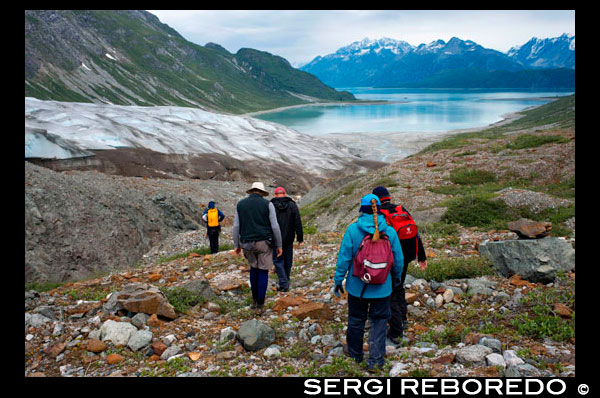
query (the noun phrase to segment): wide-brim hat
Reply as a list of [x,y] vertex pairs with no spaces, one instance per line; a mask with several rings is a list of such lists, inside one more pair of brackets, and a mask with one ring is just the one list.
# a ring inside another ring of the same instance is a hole
[[246,193],[251,193],[254,191],[259,191],[263,196],[267,196],[269,195],[268,191],[266,191],[263,183],[261,182],[254,182],[251,187],[251,188],[246,191]]

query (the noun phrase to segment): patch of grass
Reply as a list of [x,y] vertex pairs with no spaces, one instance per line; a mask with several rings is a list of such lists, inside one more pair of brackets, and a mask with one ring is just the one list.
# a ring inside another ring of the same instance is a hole
[[300,359],[304,359],[309,360],[313,357],[309,346],[304,342],[299,342],[295,343],[288,349],[283,352],[282,355],[285,358]]
[[524,134],[518,136],[515,140],[505,146],[508,149],[520,149],[531,148],[540,146],[551,143],[559,143],[559,144],[571,142],[571,140],[565,137],[558,135],[540,135]]
[[25,291],[33,290],[37,292],[44,292],[52,290],[59,287],[63,286],[65,283],[53,282],[33,282],[29,283],[25,283]]
[[454,157],[460,157],[474,155],[478,152],[475,151],[466,151],[454,155]]
[[508,206],[502,200],[492,201],[489,195],[467,195],[448,201],[447,209],[446,213],[442,216],[442,221],[448,223],[457,223],[467,227],[476,227],[500,229],[506,229],[506,222],[510,219],[508,213]]
[[[334,357],[332,363],[322,365],[317,368],[314,362],[311,367],[302,371],[304,377],[359,377],[364,376],[364,369],[352,359],[343,357]],[[367,365],[363,362],[365,369]]]
[[[157,263],[160,264],[173,261],[179,259],[188,257],[192,253],[196,253],[202,255],[211,254],[210,248],[205,246],[188,251],[184,253],[177,254],[169,257],[160,257]],[[233,249],[233,244],[219,244],[219,252],[228,251]]]
[[519,316],[512,321],[512,326],[514,326],[519,334],[532,337],[538,339],[543,339],[548,337],[556,341],[568,341],[575,336],[575,313],[573,312],[571,319],[564,319],[555,314],[552,310],[553,303],[560,303],[572,308],[575,300],[574,289],[574,284],[569,289],[562,291],[555,289],[538,288],[530,291],[520,300],[524,308]]
[[65,294],[69,296],[73,301],[81,300],[92,301],[98,301],[105,298],[111,290],[101,287],[96,287],[94,288],[76,289],[72,289],[65,292]]
[[466,257],[464,258],[438,258],[428,260],[428,265],[425,271],[421,271],[419,267],[413,261],[409,266],[407,273],[416,277],[428,280],[434,280],[439,282],[451,279],[474,278],[486,275],[491,275],[495,273],[491,263],[484,257]]
[[175,311],[182,313],[186,313],[190,308],[198,304],[204,304],[207,300],[199,294],[189,291],[179,287],[167,289],[161,289],[168,301],[174,307]]
[[316,226],[312,224],[304,226],[303,227],[303,233],[306,234],[316,234],[317,232],[318,231]]
[[485,170],[469,168],[455,168],[450,174],[450,179],[453,183],[461,185],[478,185],[486,183],[497,182],[497,177],[495,173]]

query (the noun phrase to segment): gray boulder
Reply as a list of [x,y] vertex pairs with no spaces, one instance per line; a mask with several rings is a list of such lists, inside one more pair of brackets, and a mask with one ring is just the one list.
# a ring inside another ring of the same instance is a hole
[[502,344],[500,340],[488,337],[483,337],[479,342],[479,344],[486,346],[492,349],[494,353],[501,353],[502,351]]
[[179,286],[181,288],[191,293],[197,294],[206,299],[212,299],[217,297],[215,293],[207,280],[203,278],[195,279],[194,280],[188,281]]
[[487,257],[494,265],[501,276],[509,277],[517,273],[524,279],[534,282],[549,283],[554,281],[556,274],[559,270],[572,271],[575,267],[575,252],[570,243],[563,239],[548,237],[541,239],[527,240],[487,241],[478,246],[481,255]]
[[455,355],[456,361],[463,364],[470,364],[474,366],[481,366],[485,365],[486,361],[486,357],[494,351],[490,348],[483,345],[478,344],[464,347],[457,351]]
[[141,329],[146,325],[148,320],[150,317],[150,315],[143,313],[137,313],[136,315],[132,317],[131,322],[134,325],[139,329]]
[[168,359],[181,353],[182,352],[182,348],[177,345],[173,345],[169,347],[161,354],[160,359],[163,360],[168,360]]
[[468,286],[467,293],[475,295],[479,294],[484,295],[488,295],[488,296],[493,294],[493,289],[498,283],[491,281],[484,277],[480,277],[478,278],[471,278],[466,281]]
[[52,321],[51,319],[43,315],[37,313],[31,314],[26,312],[25,315],[25,327],[32,326],[37,328],[43,326],[44,324]]
[[100,336],[102,341],[110,340],[115,346],[126,346],[132,334],[138,330],[135,326],[129,323],[125,322],[117,322],[112,320],[108,320],[100,327]]
[[127,344],[132,351],[136,351],[140,349],[149,345],[152,341],[153,336],[152,332],[144,330],[139,330],[133,333],[132,333]]
[[254,319],[242,323],[238,331],[238,338],[246,350],[251,351],[256,351],[272,344],[275,340],[275,333],[273,329],[267,325]]

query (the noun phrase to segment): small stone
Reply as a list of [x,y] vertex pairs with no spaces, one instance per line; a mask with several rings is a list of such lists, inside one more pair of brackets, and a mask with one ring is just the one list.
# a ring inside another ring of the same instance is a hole
[[162,321],[159,320],[156,314],[152,314],[148,319],[146,323],[148,326],[155,327],[159,327],[162,325]]
[[107,348],[105,343],[98,339],[89,339],[86,346],[86,350],[95,353],[101,352],[106,350],[106,348]]
[[153,351],[156,355],[162,355],[164,351],[169,347],[163,343],[159,341],[151,344]]
[[106,359],[107,363],[110,365],[114,364],[119,363],[125,359],[120,355],[115,353],[112,354],[108,355]]

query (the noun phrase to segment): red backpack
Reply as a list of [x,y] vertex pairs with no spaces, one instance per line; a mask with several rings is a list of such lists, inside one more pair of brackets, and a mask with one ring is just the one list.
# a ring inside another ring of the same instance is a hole
[[417,233],[417,227],[415,222],[411,216],[406,212],[402,206],[397,206],[392,213],[389,210],[381,209],[381,212],[385,214],[386,218],[387,224],[393,227],[396,231],[398,235],[399,239],[408,239],[416,237]]
[[[399,240],[415,238],[417,235],[417,227],[414,220],[402,206],[398,205],[393,212],[385,209],[381,209],[381,212],[385,215],[387,224],[393,227],[396,230]],[[418,239],[416,242],[416,253],[418,253]]]
[[366,284],[383,284],[385,281],[394,263],[393,255],[389,238],[384,233],[380,232],[378,240],[372,241],[372,235],[367,234],[363,239],[353,260],[353,276],[357,276]]

